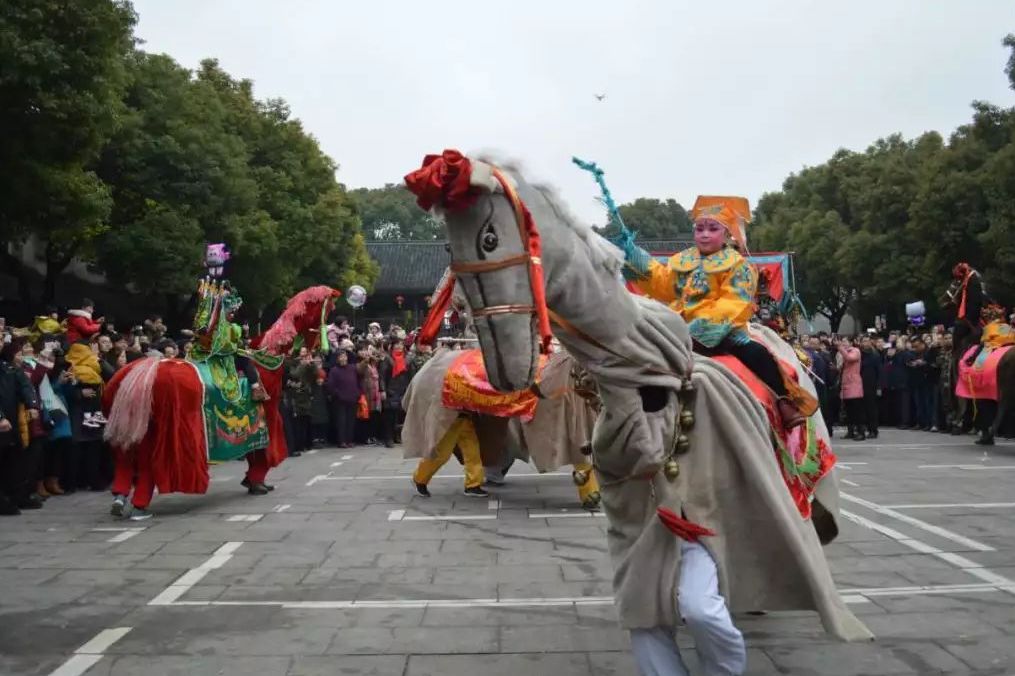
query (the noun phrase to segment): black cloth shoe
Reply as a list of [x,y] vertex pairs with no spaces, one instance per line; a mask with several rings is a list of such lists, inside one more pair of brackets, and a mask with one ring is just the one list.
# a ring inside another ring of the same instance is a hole
[[463,494],[468,497],[489,497],[489,493],[484,489],[480,485],[475,487],[469,487],[464,489]]
[[251,495],[267,495],[270,491],[265,484],[260,483],[251,484],[248,488],[248,493]]
[[5,516],[20,515],[21,511],[13,502],[4,496],[0,496],[0,515]]
[[[251,486],[249,479],[245,477],[241,482],[241,486],[249,489]],[[275,490],[275,486],[266,483],[260,484],[269,491]]]
[[427,485],[413,481],[413,484],[418,495],[422,497],[428,498],[432,496],[428,489]]
[[32,510],[43,508],[43,500],[37,496],[33,495],[30,495],[17,502],[17,507],[23,510],[27,509]]

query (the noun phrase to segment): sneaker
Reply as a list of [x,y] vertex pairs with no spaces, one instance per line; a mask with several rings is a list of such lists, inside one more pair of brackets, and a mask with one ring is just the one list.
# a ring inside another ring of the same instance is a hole
[[464,489],[463,494],[468,497],[477,497],[481,498],[485,497],[489,497],[489,493],[479,485],[474,487],[468,487]]
[[499,479],[487,478],[484,483],[484,485],[495,487],[502,487],[506,486],[506,482]]
[[126,496],[119,495],[115,495],[110,510],[110,514],[116,517],[123,517],[125,512],[126,502]]
[[413,479],[413,484],[418,495],[425,498],[430,498],[431,495],[426,484],[415,482]]
[[105,425],[109,422],[102,413],[98,412],[99,413],[93,413],[91,417],[93,423],[95,423],[100,426]]
[[142,521],[150,519],[154,516],[153,512],[143,508],[134,507],[129,517],[130,521]]
[[94,429],[101,427],[101,424],[97,421],[95,419],[94,415],[90,413],[85,413],[82,423],[82,426],[89,428]]

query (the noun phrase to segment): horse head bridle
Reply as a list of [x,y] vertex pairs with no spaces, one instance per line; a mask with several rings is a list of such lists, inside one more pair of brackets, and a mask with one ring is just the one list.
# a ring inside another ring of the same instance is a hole
[[[502,188],[512,207],[521,239],[525,249],[523,253],[495,260],[474,262],[452,262],[450,269],[456,275],[478,275],[524,264],[529,271],[530,290],[534,301],[539,297],[532,283],[532,267],[541,265],[541,258],[531,252],[530,237],[527,225],[527,212],[516,191],[500,170],[494,167],[491,172]],[[539,310],[535,302],[531,304],[503,304],[470,309],[474,318],[511,314],[526,314],[537,318]]]

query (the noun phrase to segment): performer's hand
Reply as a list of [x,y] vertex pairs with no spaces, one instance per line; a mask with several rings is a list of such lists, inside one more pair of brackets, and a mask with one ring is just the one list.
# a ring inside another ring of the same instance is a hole
[[86,398],[93,398],[97,395],[94,389],[86,388],[81,391],[82,396]]
[[27,414],[28,412],[29,419],[34,420],[38,419],[39,415],[39,411],[36,409],[28,409]]
[[4,418],[0,420],[0,433],[6,433],[12,431],[12,425],[8,419]]

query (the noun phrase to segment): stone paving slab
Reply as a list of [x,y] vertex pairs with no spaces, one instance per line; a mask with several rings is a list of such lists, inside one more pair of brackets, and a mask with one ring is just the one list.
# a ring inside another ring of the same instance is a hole
[[[546,514],[581,513],[568,475],[533,478],[531,468],[518,464],[492,502],[462,497],[458,465],[451,463],[434,482],[430,501],[414,495],[407,479],[414,465],[395,451],[359,447],[350,451],[327,449],[286,462],[270,474],[278,489],[267,497],[249,497],[238,487],[242,463],[216,465],[209,495],[156,497],[156,517],[122,542],[108,541],[124,531],[96,530],[137,526],[108,516],[108,495],[88,492],[54,499],[42,510],[0,522],[0,675],[49,674],[103,629],[130,628],[86,674],[104,676],[134,674],[312,676],[331,674],[402,676],[632,674],[636,671],[612,604],[493,606],[500,599],[610,598],[612,571],[606,551],[605,518],[546,518]],[[1015,472],[933,468],[925,465],[1015,464],[1015,445],[1001,445],[985,455],[966,438],[887,430],[876,444],[839,443],[844,493],[881,505],[902,505],[893,511],[975,540],[995,551],[982,551],[847,499],[842,507],[922,545],[965,558],[941,559],[853,521],[842,522],[842,536],[825,550],[840,589],[882,590],[850,606],[879,635],[876,642],[844,645],[826,637],[813,613],[774,613],[736,618],[750,645],[748,675],[818,675],[1010,674],[1015,671],[1015,594],[998,590],[963,568],[971,562],[994,576],[1015,580],[1015,509],[962,506],[911,510],[907,505],[1015,502]],[[196,575],[174,605],[148,605],[172,583]],[[677,634],[692,673],[699,673],[691,639],[682,631]],[[484,517],[478,520],[432,521],[405,519],[437,515]],[[330,472],[332,477],[397,477],[357,482],[313,479]],[[237,546],[225,560],[206,567],[224,544]],[[458,605],[419,607],[418,601],[435,599]],[[256,521],[227,521],[238,515],[261,515]],[[389,521],[392,510],[404,510],[403,520]],[[340,606],[354,601],[376,605],[354,608]]]

